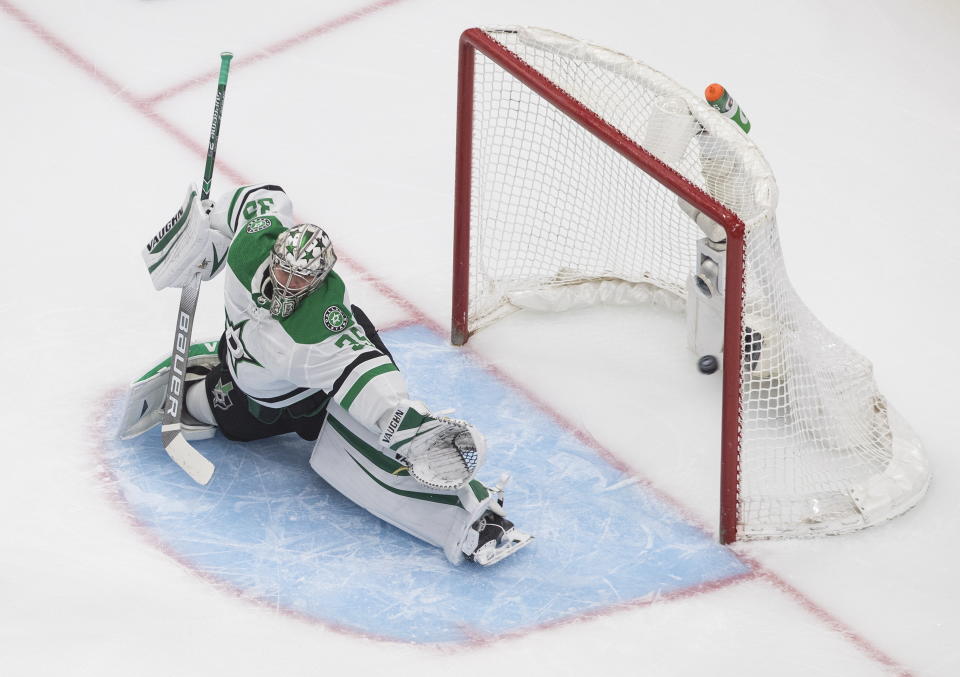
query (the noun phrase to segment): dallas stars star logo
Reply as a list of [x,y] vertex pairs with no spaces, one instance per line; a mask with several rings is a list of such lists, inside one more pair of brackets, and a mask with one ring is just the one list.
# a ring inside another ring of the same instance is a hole
[[264,367],[250,352],[244,342],[243,333],[247,320],[234,324],[227,315],[226,322],[225,334],[227,349],[227,356],[230,361],[231,369],[235,375],[239,365],[246,362],[258,367]]
[[234,388],[234,384],[228,380],[225,384],[222,379],[218,379],[216,386],[211,391],[214,407],[226,410],[230,408],[233,404],[229,394]]

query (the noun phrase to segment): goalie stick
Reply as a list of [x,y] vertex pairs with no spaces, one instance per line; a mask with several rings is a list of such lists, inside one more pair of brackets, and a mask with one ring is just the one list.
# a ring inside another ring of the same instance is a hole
[[[167,389],[167,400],[161,423],[162,441],[166,452],[192,479],[205,486],[211,479],[215,469],[214,465],[198,451],[184,438],[181,427],[182,410],[184,405],[186,367],[194,317],[197,305],[201,280],[198,272],[189,284],[182,289]],[[219,77],[201,193],[201,201],[209,198],[226,85],[232,53],[222,52]]]

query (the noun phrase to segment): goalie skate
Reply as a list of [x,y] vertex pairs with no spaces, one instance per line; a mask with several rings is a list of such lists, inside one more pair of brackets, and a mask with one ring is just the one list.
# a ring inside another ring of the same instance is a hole
[[[478,521],[473,524],[466,540],[464,550],[466,558],[482,566],[488,566],[496,563],[509,556],[527,545],[533,540],[533,536],[525,533],[516,528],[513,523],[492,510],[488,510]],[[472,547],[472,551],[466,552]]]

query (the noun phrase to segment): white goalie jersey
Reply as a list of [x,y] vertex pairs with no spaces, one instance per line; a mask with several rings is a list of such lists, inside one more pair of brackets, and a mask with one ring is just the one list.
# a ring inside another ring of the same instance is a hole
[[295,224],[290,200],[280,186],[259,184],[241,187],[221,197],[210,216],[212,229],[234,234],[227,255],[225,290],[225,332],[228,367],[235,382],[254,403],[269,409],[282,409],[322,392],[331,397],[358,422],[376,432],[378,420],[407,398],[406,382],[389,356],[376,347],[356,321],[344,283],[337,273],[332,271],[321,286],[305,298],[292,315],[280,319],[270,313],[269,272],[272,248],[278,236]]

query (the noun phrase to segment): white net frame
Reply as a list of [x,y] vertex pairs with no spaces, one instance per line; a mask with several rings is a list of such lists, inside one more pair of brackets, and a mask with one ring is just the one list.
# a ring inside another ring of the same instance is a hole
[[[925,492],[931,475],[919,441],[876,388],[871,364],[822,325],[795,294],[784,268],[776,224],[777,187],[771,169],[759,149],[735,124],[663,74],[630,57],[541,28],[467,30],[461,42],[454,326],[455,343],[520,307],[549,307],[558,294],[571,303],[652,301],[679,308],[687,301],[687,281],[697,264],[697,241],[705,234],[679,205],[679,195],[725,228],[729,246],[726,270],[721,272],[720,291],[726,291],[723,457],[720,540],[841,534],[888,520],[913,506]],[[688,133],[677,135],[677,122],[662,126],[675,112],[689,121]]]

